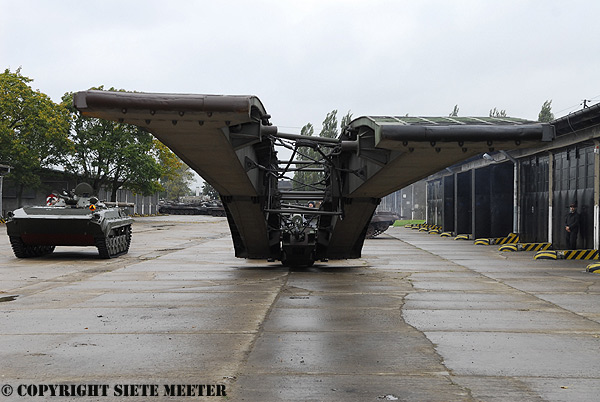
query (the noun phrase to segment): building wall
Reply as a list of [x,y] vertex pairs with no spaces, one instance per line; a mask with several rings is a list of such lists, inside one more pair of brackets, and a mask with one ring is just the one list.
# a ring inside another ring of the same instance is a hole
[[444,185],[443,178],[438,178],[440,179],[432,180],[427,182],[427,215],[426,220],[428,224],[439,226],[443,226],[444,206]]
[[592,249],[594,236],[593,230],[594,192],[594,146],[581,144],[553,153],[554,164],[553,169],[553,193],[552,202],[553,220],[552,224],[553,230],[553,244],[559,248],[567,248],[564,226],[565,215],[569,213],[569,205],[575,202],[580,218],[580,228],[577,245],[581,249]]
[[413,184],[391,194],[383,198],[376,211],[383,211],[394,212],[401,216],[401,219],[405,219],[426,220],[426,180],[422,180]]
[[[444,231],[453,231],[458,234],[471,234],[475,237],[504,237],[517,225],[521,242],[534,243],[551,242],[556,249],[566,249],[565,218],[572,203],[576,204],[581,223],[577,244],[577,249],[589,249],[598,248],[597,243],[600,233],[595,233],[595,209],[600,210],[594,188],[600,186],[597,141],[589,138],[600,134],[592,127],[588,130],[582,129],[569,137],[569,133],[559,140],[570,145],[550,149],[541,149],[511,160],[500,158],[489,161],[466,162],[462,165],[453,168],[456,173],[452,174],[442,171],[428,179],[428,222],[441,225]],[[513,160],[517,162],[518,180],[518,218],[515,213],[514,176],[515,167]],[[456,214],[455,231],[444,217],[453,208]],[[445,180],[451,177],[456,181],[453,194]]]

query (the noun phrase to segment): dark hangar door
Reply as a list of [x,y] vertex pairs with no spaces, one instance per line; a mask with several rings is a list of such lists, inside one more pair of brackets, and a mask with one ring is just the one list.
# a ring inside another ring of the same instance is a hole
[[467,171],[456,174],[456,218],[455,220],[456,234],[472,234],[472,170]]
[[569,211],[569,205],[573,203],[577,204],[577,211],[580,216],[580,227],[577,244],[577,249],[593,249],[593,237],[594,181],[594,162],[593,145],[578,148],[574,147],[554,153],[553,184],[553,237],[552,242],[557,249],[563,249],[567,248],[564,226],[565,218]]
[[534,156],[520,160],[521,203],[521,229],[520,238],[521,242],[543,242],[547,241],[548,235],[548,174],[549,156]]
[[514,164],[510,162],[500,164],[492,165],[490,175],[490,185],[491,189],[490,206],[490,225],[492,237],[503,237],[513,231],[514,211]]
[[474,238],[487,237],[491,236],[490,198],[491,189],[490,182],[491,165],[485,167],[473,170],[475,183],[474,194],[474,229],[473,234]]
[[442,226],[444,231],[453,232],[454,230],[454,214],[455,210],[454,205],[454,191],[455,175],[448,175],[443,178],[443,222]]

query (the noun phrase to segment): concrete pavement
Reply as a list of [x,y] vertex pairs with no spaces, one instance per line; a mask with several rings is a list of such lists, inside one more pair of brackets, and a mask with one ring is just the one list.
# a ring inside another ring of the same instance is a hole
[[200,397],[168,396],[172,385],[223,385],[227,400],[360,401],[396,400],[405,401],[594,401],[600,390],[600,275],[585,272],[586,261],[562,260],[533,260],[532,252],[500,253],[495,246],[481,246],[402,228],[392,228],[378,238],[366,241],[362,259],[331,262],[304,269],[287,269],[276,263],[235,259],[226,219],[200,216],[169,216],[136,219],[130,254],[111,260],[99,260],[95,248],[58,248],[52,256],[22,260],[13,257],[6,235],[0,241],[0,385],[11,385],[14,394],[0,397],[0,401],[26,399],[17,395],[19,385],[46,384],[106,384],[107,396],[55,397],[51,400],[131,400],[123,392],[141,393],[144,387],[126,387],[137,384],[156,385],[157,396],[149,400],[216,400],[219,396]]

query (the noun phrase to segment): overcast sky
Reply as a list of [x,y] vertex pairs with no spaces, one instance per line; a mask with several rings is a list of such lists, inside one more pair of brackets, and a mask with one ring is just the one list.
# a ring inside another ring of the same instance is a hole
[[296,1],[270,0],[155,1],[151,0],[119,1],[0,0],[0,65],[13,71],[22,66],[22,74],[34,79],[32,85],[58,102],[65,92],[83,90],[100,85],[145,92],[258,95],[281,131],[298,132],[303,125],[311,121],[318,131],[327,112],[337,108],[340,117],[350,110],[355,118],[364,115],[448,115],[458,103],[460,116],[487,116],[491,108],[506,109],[507,115],[535,120],[544,101],[551,100],[556,118],[580,108],[583,98],[600,102],[600,0],[407,1],[309,0]]

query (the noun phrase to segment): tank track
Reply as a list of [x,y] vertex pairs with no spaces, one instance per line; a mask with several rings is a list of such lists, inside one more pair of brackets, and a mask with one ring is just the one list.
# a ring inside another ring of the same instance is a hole
[[110,259],[127,253],[129,249],[131,240],[131,225],[127,225],[112,230],[108,236],[104,238],[96,238],[95,241],[101,259]]
[[10,241],[14,254],[18,258],[30,258],[37,257],[45,255],[50,254],[55,250],[55,246],[40,245],[25,245],[21,238],[17,236],[10,236]]
[[369,224],[365,237],[370,239],[375,237],[384,232],[389,228],[388,224],[383,225],[379,224]]

